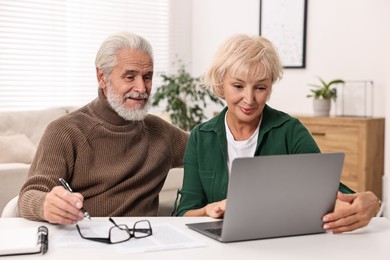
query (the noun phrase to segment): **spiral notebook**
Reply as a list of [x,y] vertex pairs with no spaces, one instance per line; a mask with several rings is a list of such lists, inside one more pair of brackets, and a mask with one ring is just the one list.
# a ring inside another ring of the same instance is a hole
[[0,241],[0,256],[15,255],[38,254],[45,254],[48,248],[48,229],[44,225],[39,227],[20,228],[12,229],[5,229],[1,230]]

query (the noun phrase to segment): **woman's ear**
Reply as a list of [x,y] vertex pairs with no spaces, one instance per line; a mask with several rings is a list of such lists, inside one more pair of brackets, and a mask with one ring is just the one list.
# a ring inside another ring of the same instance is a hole
[[107,84],[107,80],[105,75],[102,70],[101,70],[98,68],[96,68],[96,76],[98,81],[99,87],[100,88],[104,90],[105,89]]

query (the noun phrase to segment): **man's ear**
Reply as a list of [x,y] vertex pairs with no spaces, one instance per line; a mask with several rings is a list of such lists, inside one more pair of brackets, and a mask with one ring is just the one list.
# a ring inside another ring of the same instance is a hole
[[103,91],[106,87],[107,83],[107,79],[105,75],[102,70],[97,67],[96,68],[96,75],[99,86],[99,88],[103,89]]

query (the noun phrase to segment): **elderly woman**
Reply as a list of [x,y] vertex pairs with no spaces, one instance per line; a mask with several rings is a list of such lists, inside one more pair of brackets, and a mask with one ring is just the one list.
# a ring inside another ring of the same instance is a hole
[[[298,120],[283,112],[274,109],[266,104],[271,94],[273,84],[282,77],[282,66],[278,55],[272,43],[264,37],[258,36],[236,35],[227,40],[219,49],[211,66],[204,77],[204,84],[212,88],[215,95],[226,101],[227,107],[219,114],[207,122],[200,124],[192,131],[185,155],[184,164],[184,177],[180,203],[176,214],[180,216],[208,216],[220,219],[224,214],[229,176],[232,163],[235,158],[266,155],[309,153],[319,153],[320,149],[308,131]],[[330,230],[335,233],[349,231],[365,226],[379,209],[378,198],[371,192],[355,193],[340,182],[335,211],[324,216],[324,229]]]

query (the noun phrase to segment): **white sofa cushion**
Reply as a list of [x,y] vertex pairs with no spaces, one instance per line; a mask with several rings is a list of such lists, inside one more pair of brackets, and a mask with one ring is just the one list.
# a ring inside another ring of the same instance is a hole
[[30,165],[31,164],[17,163],[1,163],[0,166],[0,212],[2,211],[4,206],[13,198],[18,195],[20,190],[26,179]]
[[4,151],[0,155],[0,163],[24,163],[29,164],[32,162],[36,149],[35,145],[29,140],[25,134],[17,134],[13,135],[6,135],[0,136],[0,151]]
[[31,141],[37,147],[40,139],[48,124],[52,121],[68,113],[68,108],[62,107],[57,108],[53,108],[41,110],[27,111],[22,111],[0,112],[0,135],[25,134]]

